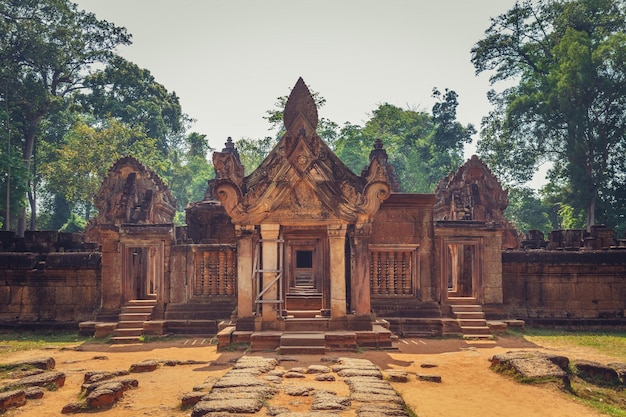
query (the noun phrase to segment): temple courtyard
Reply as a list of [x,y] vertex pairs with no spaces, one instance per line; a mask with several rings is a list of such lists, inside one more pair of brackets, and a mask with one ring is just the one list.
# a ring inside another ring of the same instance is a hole
[[[491,369],[491,357],[513,351],[538,352],[567,357],[570,361],[585,360],[603,363],[619,362],[621,358],[606,356],[590,349],[578,347],[539,346],[519,336],[501,335],[494,340],[475,341],[458,338],[429,339],[425,338],[403,338],[394,340],[392,349],[379,350],[333,351],[315,355],[281,355],[274,351],[247,352],[245,346],[219,352],[209,338],[175,338],[138,344],[116,345],[88,342],[23,351],[9,352],[8,346],[0,346],[0,364],[6,364],[41,358],[54,358],[54,368],[43,373],[62,373],[66,377],[61,386],[42,389],[44,397],[29,399],[22,406],[8,408],[4,416],[58,416],[73,411],[68,405],[85,402],[84,385],[107,376],[117,376],[113,380],[134,381],[112,405],[89,414],[105,416],[176,416],[269,415],[300,416],[306,414],[317,416],[371,416],[402,415],[402,406],[420,417],[451,416],[598,416],[602,415],[567,393],[560,382],[525,384]],[[16,379],[23,377],[17,369],[9,377]],[[10,380],[5,373],[0,385],[6,386]],[[254,392],[262,392],[262,399],[253,400]],[[227,411],[218,407],[227,403],[233,406]],[[247,408],[251,404],[258,404],[256,412]],[[199,403],[184,407],[182,402]]]

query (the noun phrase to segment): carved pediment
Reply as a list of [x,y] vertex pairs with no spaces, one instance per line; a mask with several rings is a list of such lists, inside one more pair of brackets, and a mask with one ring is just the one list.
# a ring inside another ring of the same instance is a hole
[[126,157],[117,161],[110,170],[102,183],[98,193],[94,199],[94,203],[98,210],[98,215],[94,223],[115,225],[128,224],[157,224],[172,223],[176,208],[176,201],[172,196],[169,190],[157,174],[142,164],[136,158]]
[[258,224],[265,221],[286,222],[330,222],[339,219],[346,222],[367,222],[379,208],[381,202],[392,192],[389,177],[390,167],[386,163],[386,154],[382,148],[382,143],[377,142],[370,164],[361,176],[352,173],[337,157],[316,133],[315,129],[318,123],[315,102],[304,82],[300,77],[287,102],[284,112],[285,134],[259,167],[246,178],[238,174],[243,169],[232,149],[227,147],[220,153],[215,153],[213,158],[217,176],[213,193],[222,203],[234,222],[240,224]]
[[435,220],[471,220],[501,223],[505,222],[503,213],[508,205],[508,190],[504,190],[499,182],[486,165],[474,154],[469,160],[454,173],[450,174],[439,182],[435,192],[437,199],[434,210]]

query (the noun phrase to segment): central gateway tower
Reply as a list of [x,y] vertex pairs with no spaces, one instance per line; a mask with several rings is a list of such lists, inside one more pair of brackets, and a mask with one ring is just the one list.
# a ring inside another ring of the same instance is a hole
[[370,163],[359,176],[349,170],[316,133],[318,118],[316,104],[301,77],[291,92],[284,110],[285,134],[256,170],[246,177],[237,151],[230,138],[222,152],[214,152],[213,159],[216,175],[213,191],[235,226],[237,241],[237,316],[236,329],[241,331],[292,330],[372,330],[370,295],[370,260],[368,247],[373,217],[392,190],[393,171],[387,163],[387,154],[378,140],[370,154]]

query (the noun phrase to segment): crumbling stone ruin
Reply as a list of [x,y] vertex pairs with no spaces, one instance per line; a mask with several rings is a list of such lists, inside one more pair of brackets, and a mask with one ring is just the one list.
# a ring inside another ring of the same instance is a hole
[[611,229],[597,225],[588,231],[554,231],[546,238],[536,231],[520,234],[504,218],[509,196],[486,165],[475,155],[441,181],[433,194],[402,193],[382,141],[373,143],[369,163],[358,175],[349,170],[315,132],[319,115],[305,82],[299,78],[283,110],[286,133],[256,170],[246,174],[232,139],[213,158],[217,178],[208,182],[205,197],[186,208],[186,226],[173,225],[176,202],[158,174],[131,157],[122,158],[110,169],[95,199],[99,214],[89,224],[84,234],[29,232],[19,239],[10,232],[0,232],[0,324],[7,326],[79,326],[81,333],[112,337],[115,343],[141,340],[142,336],[174,333],[216,335],[225,343],[248,343],[255,348],[289,347],[287,333],[346,331],[341,340],[319,337],[317,350],[330,346],[386,345],[392,332],[404,336],[458,334],[474,338],[492,337],[488,321],[498,320],[504,325],[513,320],[566,325],[623,325],[625,304],[626,240],[616,238]]

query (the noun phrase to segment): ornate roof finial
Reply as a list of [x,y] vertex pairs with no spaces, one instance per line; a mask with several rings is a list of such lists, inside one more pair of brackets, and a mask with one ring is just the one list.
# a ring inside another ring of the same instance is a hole
[[377,138],[375,141],[373,146],[373,150],[370,152],[369,159],[371,161],[375,158],[379,160],[381,162],[387,162],[388,157],[386,151],[383,147],[383,143],[381,139]]
[[283,115],[284,124],[286,129],[289,130],[299,114],[302,114],[313,129],[316,129],[318,122],[318,115],[315,102],[309,90],[301,77],[300,77],[293,89],[286,103]]
[[233,154],[237,161],[238,162],[240,163],[240,160],[238,152],[233,141],[231,137],[228,137],[226,143],[225,141],[225,146],[222,150],[222,153],[228,153]]

